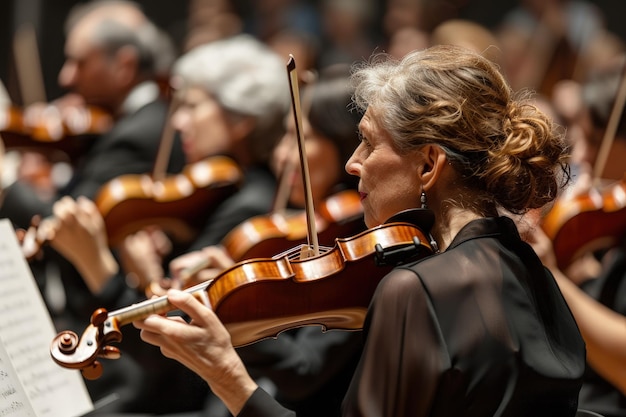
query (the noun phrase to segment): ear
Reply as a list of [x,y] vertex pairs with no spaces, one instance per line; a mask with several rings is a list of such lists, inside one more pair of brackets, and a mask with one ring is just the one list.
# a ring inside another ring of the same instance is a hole
[[440,146],[433,144],[427,144],[420,148],[423,158],[423,164],[420,165],[418,169],[418,174],[421,180],[423,189],[426,191],[435,185],[438,179],[441,175],[444,168],[448,162],[446,153]]

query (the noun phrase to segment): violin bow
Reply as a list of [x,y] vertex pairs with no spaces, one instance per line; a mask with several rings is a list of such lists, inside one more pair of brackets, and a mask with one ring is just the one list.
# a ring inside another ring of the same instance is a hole
[[299,91],[299,78],[297,74],[296,64],[293,55],[290,54],[287,65],[293,112],[301,166],[301,172],[304,186],[305,202],[305,210],[307,221],[307,237],[308,249],[300,255],[306,257],[319,255],[319,246],[316,225],[310,178],[303,135],[301,105]]
[[41,73],[41,64],[38,52],[38,46],[35,29],[31,24],[26,24],[19,28],[14,38],[13,43],[15,61],[23,104],[27,105],[37,102],[47,102],[46,98],[43,77]]
[[[175,134],[175,130],[171,121],[172,117],[180,102],[180,98],[176,92],[171,95],[171,99],[165,121],[152,174],[152,179],[155,181],[163,180],[166,176],[167,168],[174,142]],[[177,89],[174,84],[172,88]]]
[[[285,210],[288,204],[290,192],[290,179],[292,174],[296,168],[296,164],[294,163],[293,159],[289,158],[283,170],[280,175],[280,179],[272,209],[272,213],[277,213]],[[303,78],[303,81],[309,89],[317,80],[317,73],[314,71],[306,71]],[[304,96],[302,102],[303,114],[308,114],[311,104],[311,94]],[[289,144],[290,148],[297,145],[296,141]]]
[[619,86],[606,129],[595,161],[593,173],[593,183],[597,186],[600,180],[606,164],[617,130],[624,108],[626,101],[626,61],[625,61],[622,68],[622,72]]

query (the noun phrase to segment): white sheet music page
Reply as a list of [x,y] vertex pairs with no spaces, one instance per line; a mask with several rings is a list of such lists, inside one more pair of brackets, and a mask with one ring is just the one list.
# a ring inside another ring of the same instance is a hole
[[80,372],[64,368],[55,363],[50,355],[50,344],[57,334],[42,297],[19,246],[13,227],[7,219],[0,219],[0,413],[0,417],[78,417],[92,410],[93,406]]

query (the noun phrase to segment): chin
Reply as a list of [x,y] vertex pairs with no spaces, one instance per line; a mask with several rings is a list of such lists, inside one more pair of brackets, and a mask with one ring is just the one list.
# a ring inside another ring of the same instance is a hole
[[364,222],[367,228],[369,229],[379,225],[379,223],[375,222],[366,215],[364,215]]

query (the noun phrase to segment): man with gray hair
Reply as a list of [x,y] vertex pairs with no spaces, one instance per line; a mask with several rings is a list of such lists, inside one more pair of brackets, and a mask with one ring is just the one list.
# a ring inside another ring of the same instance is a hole
[[[60,108],[83,105],[101,108],[111,115],[114,123],[109,131],[95,139],[89,150],[78,163],[72,179],[59,195],[82,196],[94,199],[101,187],[110,180],[124,174],[152,172],[167,111],[167,103],[162,100],[162,92],[157,81],[161,77],[165,77],[175,56],[172,43],[168,41],[166,35],[150,21],[137,4],[123,0],[98,0],[76,6],[70,13],[66,22],[65,62],[59,73],[59,84],[68,90],[68,94],[54,102]],[[50,216],[52,203],[39,201],[30,193],[26,184],[16,183],[4,190],[4,201],[0,210],[0,216],[10,218],[18,228],[28,228],[33,215]],[[185,163],[179,142],[175,141],[170,157],[169,172],[178,172]]]

